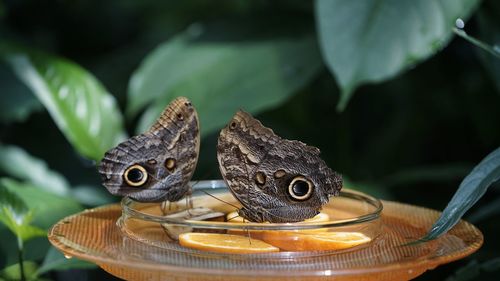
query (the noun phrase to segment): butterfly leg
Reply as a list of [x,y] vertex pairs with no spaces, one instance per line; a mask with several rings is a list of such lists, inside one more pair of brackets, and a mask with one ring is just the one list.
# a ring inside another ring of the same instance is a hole
[[248,240],[250,245],[252,244],[251,240],[251,236],[250,232],[248,228],[246,228],[247,236],[248,236]]

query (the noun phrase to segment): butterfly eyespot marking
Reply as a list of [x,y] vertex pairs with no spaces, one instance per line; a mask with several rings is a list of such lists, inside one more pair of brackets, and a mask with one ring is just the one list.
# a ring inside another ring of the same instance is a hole
[[231,129],[235,129],[237,125],[236,122],[232,121],[234,122],[231,122],[229,128]]
[[156,165],[157,163],[158,162],[154,159],[151,159],[146,162],[151,165]]
[[298,201],[302,201],[306,200],[310,198],[313,192],[314,187],[310,180],[309,180],[302,176],[296,176],[296,177],[292,179],[292,180],[288,186],[288,193],[291,197],[294,200]]
[[169,171],[173,171],[174,170],[176,166],[176,162],[175,159],[171,158],[169,158],[165,160],[165,166]]
[[259,172],[256,173],[255,179],[256,183],[260,185],[264,185],[266,181],[266,177],[264,173],[259,171]]
[[185,102],[184,105],[188,107],[193,105],[190,103],[192,102]]
[[139,187],[145,184],[148,178],[148,174],[145,168],[140,165],[136,164],[134,164],[126,169],[124,174],[123,177],[125,181],[129,186],[138,187]]
[[286,175],[286,172],[285,171],[280,169],[281,170],[277,170],[274,174],[275,179],[276,178],[280,178]]

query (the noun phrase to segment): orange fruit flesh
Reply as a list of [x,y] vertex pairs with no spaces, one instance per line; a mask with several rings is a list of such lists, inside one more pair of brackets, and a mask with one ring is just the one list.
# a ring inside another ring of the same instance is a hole
[[179,235],[179,242],[182,246],[202,250],[214,252],[225,253],[247,254],[258,253],[278,252],[279,248],[271,245],[260,240],[250,238],[238,235],[209,233],[198,233],[190,232]]
[[371,241],[370,237],[358,232],[326,232],[328,231],[309,233],[294,231],[265,231],[262,235],[262,240],[283,250],[290,251],[311,251],[334,250],[338,250],[345,249],[357,246]]
[[[202,233],[184,233],[179,236],[179,241],[182,246],[202,250],[223,253],[231,253],[242,254],[276,252],[281,250],[288,251],[307,251],[340,250],[357,246],[371,241],[370,237],[358,232],[330,232],[324,229],[300,230],[277,231],[261,230],[228,230],[228,234]],[[307,223],[324,222],[329,221],[329,215],[320,212],[317,216],[299,223]],[[249,222],[240,216],[235,212],[227,214],[227,221],[242,224]]]
[[[327,228],[319,228],[321,229],[300,230],[278,231],[265,231],[253,230],[249,231],[239,230],[229,230],[228,233],[248,236],[252,238],[262,240],[283,250],[290,251],[308,251],[331,250],[339,250],[354,247],[371,241],[370,237],[358,232],[329,232]],[[325,213],[320,213],[314,217],[298,223],[315,223],[326,222],[330,220],[329,215]],[[238,212],[231,212],[226,217],[229,222],[244,223],[248,221],[236,213]]]

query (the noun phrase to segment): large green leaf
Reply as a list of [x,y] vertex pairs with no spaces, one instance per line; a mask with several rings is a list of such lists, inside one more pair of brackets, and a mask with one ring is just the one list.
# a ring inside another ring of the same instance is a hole
[[412,1],[390,0],[356,1],[334,0],[316,0],[316,17],[322,53],[328,67],[335,77],[342,91],[338,109],[344,109],[354,90],[362,84],[370,82],[379,82],[390,78],[432,55],[445,46],[451,37],[454,24],[457,18],[467,18],[481,0],[426,0]]
[[30,225],[33,219],[33,212],[26,205],[21,198],[18,197],[15,193],[11,192],[4,187],[3,182],[0,185],[0,221],[6,226],[18,237],[23,241],[25,241],[38,236],[43,236],[47,233],[42,229]]
[[[111,195],[102,188],[91,186],[78,186],[70,188],[68,181],[60,174],[50,169],[44,161],[30,155],[20,147],[3,145],[0,142],[0,170],[4,172],[8,175],[27,182],[38,188],[45,190],[60,196],[70,197],[82,204],[94,206],[110,203],[116,200]],[[68,202],[76,203],[71,198]]]
[[58,195],[67,195],[70,191],[69,184],[65,178],[57,172],[50,170],[45,162],[30,155],[24,150],[22,148],[15,146],[9,146],[0,144],[0,170],[13,177],[23,180],[28,181],[34,185],[39,186]]
[[0,180],[0,185],[4,186],[7,190],[23,200],[29,209],[30,210],[34,210],[34,224],[43,228],[47,229],[57,221],[67,216],[79,212],[84,208],[76,201],[68,197],[59,196],[51,192],[49,192],[40,187],[31,184],[23,183],[10,179],[5,178]]
[[185,33],[159,46],[159,47],[148,56],[132,77],[129,89],[129,113],[134,114],[145,105],[154,101],[153,105],[147,109],[140,121],[138,131],[142,131],[152,124],[167,104],[177,96],[185,96],[191,99],[199,114],[202,136],[218,128],[228,121],[237,109],[241,108],[254,113],[276,106],[284,101],[306,84],[321,67],[321,59],[313,36],[282,37],[262,38],[249,41],[209,41],[193,40]]
[[484,158],[464,179],[453,197],[444,210],[440,217],[434,224],[426,236],[420,240],[424,241],[431,240],[436,238],[450,229],[457,223],[467,210],[469,210],[484,194],[487,190],[489,186],[500,178],[500,148],[497,149]]
[[124,136],[122,117],[117,107],[115,100],[94,76],[79,66],[67,60],[46,54],[10,45],[1,45],[0,54],[12,67],[17,75],[33,92],[47,109],[59,128],[67,138],[82,155],[97,160],[101,158],[104,152],[121,140]]

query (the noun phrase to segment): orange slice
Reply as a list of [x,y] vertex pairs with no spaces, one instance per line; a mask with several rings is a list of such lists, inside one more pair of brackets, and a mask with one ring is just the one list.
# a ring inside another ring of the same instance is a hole
[[192,232],[179,235],[179,241],[182,246],[202,250],[223,253],[231,253],[244,254],[259,253],[278,252],[279,248],[266,243],[260,240],[250,238],[238,235],[207,233],[197,233]]
[[283,250],[290,251],[311,251],[334,250],[338,250],[345,249],[360,245],[371,241],[372,239],[362,233],[356,232],[307,232],[281,231],[267,231],[262,234],[262,240]]

